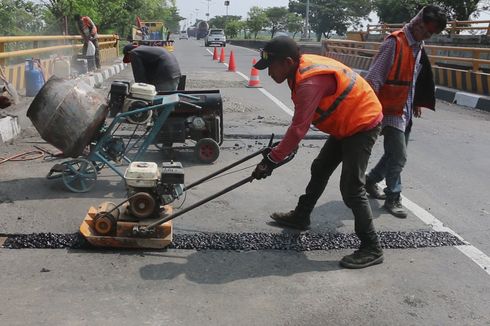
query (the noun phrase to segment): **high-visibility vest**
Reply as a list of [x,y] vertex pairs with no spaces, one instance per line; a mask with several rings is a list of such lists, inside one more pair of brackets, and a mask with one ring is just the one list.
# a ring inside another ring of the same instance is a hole
[[396,50],[393,63],[389,72],[387,79],[378,92],[378,98],[379,98],[383,108],[383,113],[387,115],[402,115],[404,107],[407,101],[410,89],[412,86],[415,63],[415,59],[412,48],[410,46],[403,30],[399,30],[392,33],[389,37],[394,37],[396,41]]
[[323,56],[305,54],[301,56],[300,63],[295,75],[295,80],[290,80],[289,85],[292,90],[292,99],[295,101],[297,87],[306,79],[316,75],[329,74],[333,74],[337,82],[337,88],[335,94],[328,96],[322,98],[318,107],[315,112],[312,124],[320,130],[340,139],[353,135],[366,129],[382,117],[382,110],[381,105],[376,95],[370,86],[363,78],[348,67],[337,61]]

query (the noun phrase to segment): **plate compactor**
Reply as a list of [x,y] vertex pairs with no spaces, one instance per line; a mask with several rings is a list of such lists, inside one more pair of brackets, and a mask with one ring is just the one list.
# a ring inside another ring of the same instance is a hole
[[[253,176],[246,177],[240,181],[179,211],[174,213],[171,204],[185,193],[184,192],[217,176],[259,155],[267,155],[273,146],[272,137],[268,146],[191,184],[184,186],[184,172],[182,166],[179,162],[164,162],[160,168],[153,162],[132,162],[127,169],[124,176],[127,190],[127,199],[120,203],[104,202],[97,207],[90,207],[88,212],[80,227],[80,231],[89,243],[97,247],[122,248],[145,248],[160,249],[169,246],[172,241],[172,220],[177,217],[243,185],[254,180]],[[277,166],[283,165],[294,157],[294,152]]]

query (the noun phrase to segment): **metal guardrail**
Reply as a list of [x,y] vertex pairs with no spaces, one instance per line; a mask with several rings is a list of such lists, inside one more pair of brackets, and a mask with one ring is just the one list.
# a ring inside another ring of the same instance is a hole
[[[437,85],[488,96],[490,95],[490,48],[485,48],[446,46],[425,45],[427,51],[431,62],[435,80]],[[322,44],[322,54],[342,62],[350,67],[365,70],[369,69],[373,58],[377,52],[381,43],[375,42],[366,42],[343,40],[325,40]],[[482,58],[484,55],[487,59]]]
[[[470,33],[484,31],[486,36],[490,36],[490,20],[473,20],[461,21],[456,20],[452,21],[449,21],[445,30],[451,35],[456,35],[463,31],[469,31]],[[367,24],[367,34],[379,33],[386,34],[401,28],[405,24]]]
[[[47,79],[54,73],[54,66],[56,59],[60,54],[72,51],[74,55],[79,49],[83,47],[81,35],[55,35],[53,36],[0,36],[0,66],[4,67],[7,80],[18,90],[25,88],[25,81],[24,77],[25,71],[25,65],[21,59],[37,56],[44,55],[45,59],[40,60],[44,77]],[[100,55],[100,59],[102,63],[109,62],[119,56],[119,39],[118,35],[98,35]],[[15,49],[13,45],[21,45],[22,49]],[[53,53],[56,56],[48,56]]]
[[[476,71],[488,71],[490,68],[490,60],[482,58],[482,56],[490,59],[490,48],[463,47],[426,45],[425,48],[433,65],[441,65],[453,63],[462,66],[458,68]],[[334,40],[330,39],[323,42],[329,51],[359,56],[374,56],[377,52],[381,43],[377,42],[367,42],[343,40]]]
[[[0,65],[5,66],[8,59],[18,57],[35,55],[45,53],[55,53],[60,50],[71,49],[75,50],[81,48],[83,45],[79,42],[82,40],[81,36],[75,35],[68,36],[64,35],[57,35],[55,36],[6,36],[0,37]],[[98,37],[100,49],[115,48],[118,55],[119,39],[118,35],[99,35]],[[7,51],[7,46],[6,45],[10,43],[32,43],[32,48],[28,49]],[[40,42],[49,42],[59,42],[63,45],[47,46],[40,46]]]

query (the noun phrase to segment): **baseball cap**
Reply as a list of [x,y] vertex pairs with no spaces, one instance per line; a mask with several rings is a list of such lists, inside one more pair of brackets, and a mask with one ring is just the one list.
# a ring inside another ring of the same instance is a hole
[[134,44],[128,44],[124,46],[123,51],[123,56],[124,54],[123,61],[124,63],[128,63],[131,62],[129,55],[129,52],[138,46]]
[[263,49],[260,49],[260,54],[261,58],[254,66],[255,69],[261,70],[265,69],[270,66],[274,59],[281,58],[285,58],[290,57],[296,60],[299,59],[300,55],[298,46],[294,40],[288,36],[278,36],[267,42]]

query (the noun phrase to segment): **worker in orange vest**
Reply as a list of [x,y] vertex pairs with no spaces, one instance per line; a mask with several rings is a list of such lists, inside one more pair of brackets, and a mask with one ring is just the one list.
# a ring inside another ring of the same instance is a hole
[[87,55],[88,43],[92,42],[95,47],[95,60],[96,68],[99,69],[101,68],[100,59],[99,46],[97,38],[98,37],[97,32],[97,28],[89,16],[81,16],[77,13],[74,17],[77,24],[77,27],[81,35],[84,42],[82,53],[85,57],[86,53]]
[[[399,218],[407,218],[407,212],[401,202],[401,173],[407,159],[407,146],[412,124],[412,116],[420,117],[422,106],[434,110],[435,106],[435,89],[431,67],[428,57],[423,48],[423,41],[442,31],[446,25],[446,16],[439,7],[431,5],[425,7],[403,28],[392,33],[387,37],[381,46],[365,78],[371,85],[378,96],[383,107],[382,135],[384,136],[384,153],[378,164],[366,175],[366,189],[369,195],[378,199],[385,199],[384,208],[391,214]],[[386,187],[383,193],[376,183],[386,179]]]
[[350,68],[335,60],[326,57],[314,55],[300,55],[298,47],[294,40],[286,36],[279,36],[268,42],[260,53],[262,58],[255,64],[255,68],[261,70],[268,68],[269,75],[277,83],[287,81],[290,88],[295,109],[292,121],[282,141],[269,152],[257,166],[252,174],[257,180],[271,175],[273,169],[294,151],[309,129],[311,124],[320,130],[330,135],[323,147],[311,166],[311,177],[305,192],[300,198],[295,209],[285,213],[275,213],[270,216],[277,224],[302,230],[308,229],[310,225],[310,215],[323,192],[331,175],[338,166],[342,164],[340,188],[344,203],[351,208],[355,218],[355,231],[360,240],[360,248],[353,253],[342,258],[340,264],[347,268],[362,268],[383,262],[383,253],[374,227],[371,209],[364,186],[365,172],[372,148],[378,136],[383,115],[381,105],[375,94],[367,82]]

